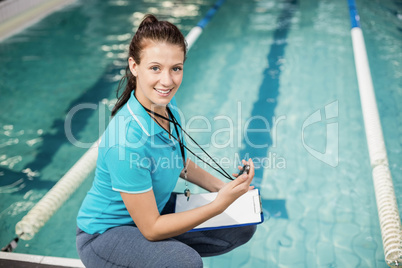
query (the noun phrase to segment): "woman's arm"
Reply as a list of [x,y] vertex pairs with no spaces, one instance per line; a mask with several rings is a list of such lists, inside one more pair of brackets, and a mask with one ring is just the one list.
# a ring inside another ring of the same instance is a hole
[[[188,157],[187,162],[187,179],[188,181],[197,185],[208,191],[213,192],[218,192],[225,184],[224,182],[214,176],[203,169],[197,165],[190,159]],[[180,177],[184,179],[184,169],[183,169],[180,175]],[[235,173],[231,174],[235,177],[237,177],[238,173]],[[243,164],[247,163],[244,159]],[[239,166],[237,167],[240,169],[243,167]]]
[[153,190],[144,193],[138,194],[121,193],[122,198],[129,213],[139,229],[146,239],[153,241],[157,241],[176,236],[192,229],[207,220],[221,213],[232,203],[239,197],[248,191],[254,175],[254,166],[250,158],[249,162],[250,166],[249,174],[244,174],[235,179],[235,180],[225,184],[219,191],[218,195],[214,201],[204,206],[184,212],[160,215],[158,211],[154,195]]
[[[188,158],[186,164],[187,162],[187,179],[188,181],[197,185],[208,191],[213,192],[218,192],[225,184],[224,182],[209,173],[197,165],[190,159]],[[184,179],[184,170],[180,173],[180,177]]]

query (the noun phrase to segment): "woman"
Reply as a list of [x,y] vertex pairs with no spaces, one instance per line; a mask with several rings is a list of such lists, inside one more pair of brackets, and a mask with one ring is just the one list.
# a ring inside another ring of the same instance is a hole
[[[212,217],[221,213],[240,196],[252,188],[250,184],[254,175],[254,167],[251,159],[247,162],[250,166],[249,174],[233,175],[236,179],[226,184],[202,169],[186,157],[183,137],[178,126],[180,121],[174,96],[182,82],[183,66],[186,56],[186,44],[183,36],[176,26],[166,21],[158,21],[153,15],[147,15],[140,25],[130,44],[128,64],[126,72],[127,85],[112,112],[113,117],[101,139],[94,182],[80,209],[77,220],[77,248],[81,259],[86,267],[202,267],[202,257],[213,256],[227,252],[247,242],[255,232],[255,226],[251,226],[187,233],[191,229]],[[175,196],[172,192],[177,182],[179,176],[211,192],[219,192],[217,197],[212,203],[186,212],[172,213]],[[165,161],[165,166],[160,165],[161,159]],[[183,161],[173,161],[176,159],[187,160]]]

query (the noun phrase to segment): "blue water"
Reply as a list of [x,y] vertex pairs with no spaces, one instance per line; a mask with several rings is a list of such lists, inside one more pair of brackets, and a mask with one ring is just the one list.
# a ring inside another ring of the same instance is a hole
[[[234,170],[238,160],[248,156],[260,164],[254,182],[261,190],[267,220],[260,225],[254,238],[248,244],[222,256],[203,259],[206,267],[386,267],[384,258],[354,65],[347,2],[323,0],[255,1],[226,0],[190,51],[185,66],[185,77],[177,97],[187,131],[230,173]],[[67,140],[64,128],[66,114],[79,104],[93,104],[99,109],[82,109],[73,119],[72,132],[76,140],[89,144],[97,139],[108,120],[108,109],[115,96],[115,91],[126,56],[126,45],[143,14],[150,12],[176,23],[185,34],[202,18],[214,1],[171,2],[121,1],[94,1],[81,1],[48,17],[24,31],[0,43],[0,234],[0,246],[7,244],[14,236],[14,226],[78,159],[85,151]],[[378,1],[357,1],[372,72],[389,160],[399,207],[402,212],[402,167],[400,161],[402,146],[402,68],[402,5],[396,0]],[[32,240],[20,242],[15,252],[76,258],[75,243],[75,218],[80,204],[92,182],[92,174],[77,191]],[[181,180],[176,187],[181,192],[185,185]],[[201,191],[192,186],[194,192]]]

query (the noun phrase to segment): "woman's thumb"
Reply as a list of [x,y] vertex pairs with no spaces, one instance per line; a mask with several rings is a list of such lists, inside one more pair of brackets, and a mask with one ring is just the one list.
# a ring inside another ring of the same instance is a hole
[[248,176],[248,174],[243,174],[239,176],[234,180],[232,182],[234,187],[239,185],[247,180]]

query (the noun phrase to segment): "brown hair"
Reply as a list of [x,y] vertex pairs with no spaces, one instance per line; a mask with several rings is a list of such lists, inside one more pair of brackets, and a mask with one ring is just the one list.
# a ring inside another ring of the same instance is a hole
[[[143,19],[137,31],[132,39],[129,47],[128,58],[132,57],[137,64],[140,64],[141,57],[141,53],[146,44],[147,41],[161,42],[180,46],[183,50],[185,60],[187,49],[185,38],[177,27],[168,21],[159,21],[154,15],[148,14]],[[127,66],[123,78],[120,80],[116,94],[118,99],[112,111],[112,116],[114,116],[121,107],[127,102],[131,95],[131,92],[136,89],[136,77],[131,72],[129,66]],[[124,84],[126,86],[120,97],[119,92],[123,87]]]

